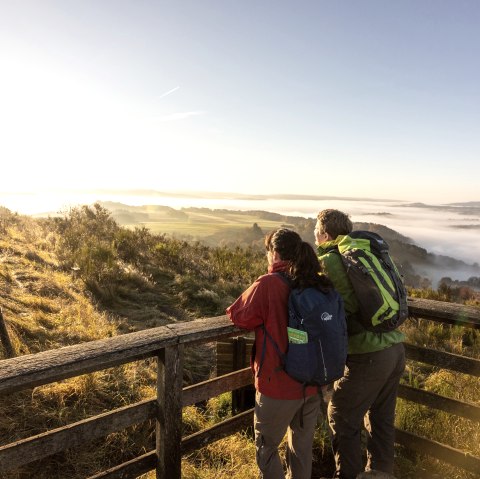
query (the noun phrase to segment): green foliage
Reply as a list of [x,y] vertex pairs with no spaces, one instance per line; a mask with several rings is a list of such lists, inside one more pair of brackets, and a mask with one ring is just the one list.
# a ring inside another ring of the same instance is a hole
[[0,232],[1,234],[5,234],[7,232],[7,228],[11,222],[13,216],[10,210],[2,206],[0,206]]
[[469,287],[463,286],[455,286],[442,280],[437,290],[435,290],[430,287],[421,289],[417,288],[409,288],[409,295],[414,298],[430,299],[439,301],[456,303],[480,307],[480,294]]
[[115,244],[119,259],[127,263],[130,263],[139,266],[151,260],[151,252],[156,246],[159,237],[155,237],[147,228],[143,227],[132,230],[119,227],[115,232],[114,236],[115,240]]
[[250,283],[266,270],[266,261],[262,251],[252,247],[237,247],[232,249],[225,246],[209,247],[198,242],[191,243],[151,232],[146,228],[127,229],[118,225],[107,210],[98,204],[91,206],[84,206],[72,209],[61,218],[53,219],[57,235],[56,252],[65,270],[74,269],[97,299],[105,305],[110,307],[122,298],[134,301],[133,296],[126,288],[142,293],[168,289],[183,309],[197,315],[212,315],[223,314],[229,303]]
[[93,207],[85,206],[71,209],[68,214],[62,218],[55,218],[54,220],[59,239],[57,245],[57,255],[66,268],[78,268],[80,277],[88,284],[95,286],[107,284],[120,274],[118,259],[118,254],[115,241],[115,236],[119,229],[115,221],[110,217],[110,213],[97,203]]

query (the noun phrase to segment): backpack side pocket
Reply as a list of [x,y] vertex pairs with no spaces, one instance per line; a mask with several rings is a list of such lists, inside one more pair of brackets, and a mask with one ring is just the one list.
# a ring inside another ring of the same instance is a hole
[[310,384],[318,368],[317,359],[316,342],[307,342],[309,343],[299,344],[291,343],[289,344],[285,362],[285,371],[292,377],[301,383]]

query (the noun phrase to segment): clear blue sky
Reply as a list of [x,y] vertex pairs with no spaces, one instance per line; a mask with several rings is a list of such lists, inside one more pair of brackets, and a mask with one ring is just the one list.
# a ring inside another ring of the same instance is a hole
[[476,0],[347,0],[343,1],[227,0],[210,1],[96,0],[3,0],[0,4],[0,155],[4,190],[27,190],[33,188],[150,188],[161,190],[225,191],[262,194],[281,193],[371,197],[431,202],[480,201],[480,2]]

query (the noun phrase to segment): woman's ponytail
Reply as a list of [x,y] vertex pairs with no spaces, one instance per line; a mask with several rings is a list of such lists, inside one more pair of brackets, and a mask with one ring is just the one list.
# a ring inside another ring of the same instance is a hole
[[325,291],[333,287],[331,282],[326,275],[322,274],[321,266],[313,248],[309,243],[302,241],[298,246],[296,258],[291,261],[290,275],[292,276],[294,286],[302,289],[310,287],[318,288]]

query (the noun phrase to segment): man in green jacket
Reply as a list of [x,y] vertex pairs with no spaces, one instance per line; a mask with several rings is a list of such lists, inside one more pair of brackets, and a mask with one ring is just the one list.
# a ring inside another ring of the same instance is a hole
[[[405,367],[404,334],[397,330],[385,333],[376,333],[368,331],[355,319],[358,309],[358,302],[336,247],[343,237],[352,231],[353,225],[348,215],[338,210],[326,209],[318,214],[316,227],[314,233],[320,261],[325,271],[343,298],[347,317],[348,338],[348,356],[344,377],[335,382],[332,398],[328,407],[328,417],[336,466],[335,478],[353,479],[364,470],[377,470],[392,474],[394,459],[394,423],[396,400],[399,382]],[[362,460],[361,433],[364,424],[367,432],[367,463],[365,468]]]

